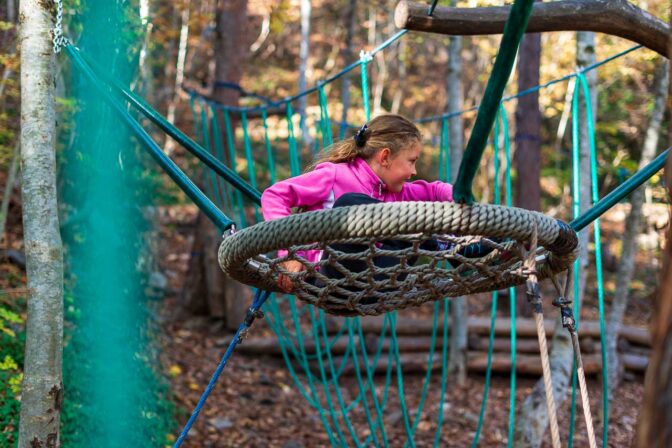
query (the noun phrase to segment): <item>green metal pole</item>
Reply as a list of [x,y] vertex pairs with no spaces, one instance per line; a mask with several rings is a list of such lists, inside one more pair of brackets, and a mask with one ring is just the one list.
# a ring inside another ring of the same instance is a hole
[[484,100],[479,108],[476,120],[462,160],[453,191],[454,202],[471,204],[475,201],[471,188],[474,178],[479,167],[481,158],[487,144],[487,140],[495,120],[502,96],[512,70],[516,55],[522,36],[525,32],[534,0],[516,0],[513,5],[506,24],[496,60],[484,94]]

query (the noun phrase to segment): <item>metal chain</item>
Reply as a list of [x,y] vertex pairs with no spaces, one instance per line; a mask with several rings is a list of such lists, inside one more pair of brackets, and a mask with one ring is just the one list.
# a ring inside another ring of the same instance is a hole
[[67,45],[69,41],[63,34],[63,25],[62,27],[63,19],[63,0],[56,0],[57,11],[56,16],[56,21],[55,25],[53,29],[53,50],[55,54],[59,54],[63,46]]

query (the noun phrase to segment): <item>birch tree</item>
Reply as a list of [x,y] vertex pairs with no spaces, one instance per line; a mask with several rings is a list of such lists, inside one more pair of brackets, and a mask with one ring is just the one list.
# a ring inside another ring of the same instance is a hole
[[[618,337],[629,298],[629,290],[635,268],[635,256],[637,252],[637,237],[641,231],[644,199],[644,185],[633,192],[630,199],[631,209],[626,221],[625,230],[622,241],[622,253],[616,277],[616,291],[607,321],[606,336],[609,394],[610,402],[614,391],[618,386],[621,380],[623,371],[619,356],[617,352]],[[661,64],[657,74],[654,90],[654,107],[649,123],[638,168],[639,171],[655,157],[661,126],[666,105],[666,94],[668,89],[669,79],[668,68],[666,64]]]
[[[517,447],[540,447],[549,425],[543,378],[535,384],[532,392],[523,403],[516,421],[513,444]],[[570,336],[568,331],[562,327],[562,321],[558,318],[555,325],[550,361],[553,381],[553,394],[557,410],[559,410],[569,395],[574,355]],[[590,179],[590,152],[587,118],[585,112],[585,99],[580,95],[579,108],[580,156],[580,211],[584,212],[588,209],[591,200]],[[579,267],[578,296],[573,298],[578,302],[580,308],[585,288],[587,275],[589,226],[579,233]],[[595,37],[593,32],[577,32],[577,66],[584,67],[595,62]],[[593,71],[585,74],[591,94],[591,104],[596,104],[596,75]]]
[[40,446],[55,447],[60,445],[59,429],[61,404],[63,399],[62,370],[63,298],[63,272],[62,249],[57,210],[56,168],[54,151],[55,135],[55,111],[54,102],[55,64],[51,35],[53,25],[52,4],[39,0],[22,0],[20,5],[21,85],[21,153],[23,221],[29,295],[24,371],[19,430],[19,448]]
[[[467,321],[468,317],[466,300],[463,296],[451,300],[452,314],[449,365],[449,372],[456,375],[459,385],[463,386],[466,382],[467,329]],[[449,40],[447,86],[447,113],[461,112],[463,105],[461,52],[462,46],[462,36],[451,36]],[[456,179],[462,158],[464,141],[462,116],[457,114],[448,121],[449,132],[451,179]],[[453,1],[453,5],[457,2]]]
[[[310,32],[311,4],[310,0],[301,0],[301,37],[299,55],[300,62],[299,73],[299,92],[307,90],[307,80],[308,64],[310,45]],[[310,145],[311,140],[306,121],[307,96],[302,96],[299,100],[299,112],[301,119],[301,134],[305,144]]]

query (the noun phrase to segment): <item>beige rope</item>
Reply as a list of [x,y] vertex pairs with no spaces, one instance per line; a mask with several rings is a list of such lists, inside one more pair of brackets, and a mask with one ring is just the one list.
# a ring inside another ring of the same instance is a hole
[[527,283],[528,298],[533,306],[535,320],[540,350],[547,407],[551,432],[553,448],[561,448],[561,444],[555,403],[554,398],[552,380],[542,308],[542,303],[535,271],[536,265],[536,257],[537,233],[535,224],[531,242],[531,247],[525,262],[525,266],[529,271]]
[[570,307],[571,301],[569,299],[571,292],[571,288],[572,270],[568,269],[565,281],[564,296],[563,290],[555,277],[552,278],[553,283],[560,296],[553,304],[561,308],[562,320],[563,325],[570,333],[576,364],[581,396],[590,448],[597,448],[588,392],[579,341],[579,337],[576,328],[576,324]]

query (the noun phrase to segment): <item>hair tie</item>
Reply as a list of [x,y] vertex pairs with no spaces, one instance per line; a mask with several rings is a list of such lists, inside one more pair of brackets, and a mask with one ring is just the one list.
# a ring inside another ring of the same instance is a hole
[[354,137],[357,147],[364,147],[366,144],[366,140],[365,133],[368,128],[368,127],[365,123],[357,132],[354,136]]

